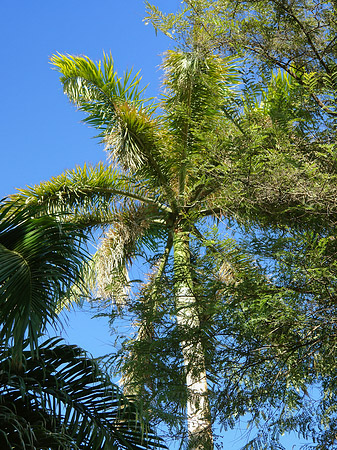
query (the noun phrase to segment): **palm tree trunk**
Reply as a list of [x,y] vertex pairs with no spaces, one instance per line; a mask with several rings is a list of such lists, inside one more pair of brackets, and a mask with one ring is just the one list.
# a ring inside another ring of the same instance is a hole
[[186,376],[187,400],[187,417],[189,441],[188,450],[214,450],[213,441],[212,430],[205,363],[204,354],[201,342],[196,337],[200,328],[200,324],[196,306],[196,301],[193,293],[190,266],[189,232],[180,229],[175,231],[174,242],[175,286],[176,290],[176,306],[177,322],[184,336],[189,331],[193,337],[192,339],[182,339],[181,344]]

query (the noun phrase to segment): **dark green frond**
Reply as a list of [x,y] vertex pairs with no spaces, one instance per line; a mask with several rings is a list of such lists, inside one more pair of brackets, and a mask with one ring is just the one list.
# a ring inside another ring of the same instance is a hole
[[31,448],[63,450],[78,449],[104,450],[108,449],[115,450],[121,449],[136,450],[164,448],[143,420],[141,409],[121,394],[118,388],[100,370],[95,362],[91,359],[78,347],[63,344],[60,339],[51,339],[39,346],[39,357],[34,359],[29,351],[24,351],[24,361],[22,369],[18,370],[14,364],[10,350],[1,353],[0,360],[1,375],[0,380],[0,443],[3,450],[18,448],[22,450],[30,450]]
[[68,293],[72,285],[81,286],[81,270],[87,256],[81,245],[85,239],[81,232],[75,230],[72,224],[60,224],[54,217],[44,216],[32,218],[30,210],[26,210],[19,205],[2,203],[0,212],[0,337],[5,344],[13,340],[16,349],[20,352],[24,336],[28,335],[32,348],[36,347],[39,334],[44,330],[47,323],[56,323],[55,307],[61,297]]

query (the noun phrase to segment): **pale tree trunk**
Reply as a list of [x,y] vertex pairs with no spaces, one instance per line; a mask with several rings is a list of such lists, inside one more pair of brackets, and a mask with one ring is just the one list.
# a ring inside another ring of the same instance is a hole
[[174,259],[175,275],[177,322],[183,333],[190,330],[194,336],[193,340],[182,340],[181,346],[184,362],[186,378],[187,400],[187,417],[189,441],[188,450],[213,450],[214,446],[213,444],[212,427],[208,394],[207,379],[204,354],[201,342],[196,337],[199,334],[192,331],[198,331],[200,327],[199,317],[197,312],[196,303],[192,288],[192,280],[190,268],[189,233],[180,229],[175,231],[174,242]]

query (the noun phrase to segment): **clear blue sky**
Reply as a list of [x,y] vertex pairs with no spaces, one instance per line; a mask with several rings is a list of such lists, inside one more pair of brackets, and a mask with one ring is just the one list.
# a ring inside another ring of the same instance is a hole
[[[1,147],[0,199],[14,192],[16,188],[37,184],[85,162],[94,164],[106,158],[103,149],[93,137],[96,133],[81,122],[82,115],[69,102],[63,93],[58,72],[52,70],[49,59],[55,52],[86,55],[95,60],[99,60],[104,52],[113,54],[116,68],[120,74],[133,67],[136,72],[140,70],[145,84],[149,84],[147,96],[156,96],[159,92],[161,73],[159,68],[162,54],[170,44],[164,36],[156,37],[153,28],[144,24],[145,7],[142,0],[97,0],[93,1],[83,0],[0,0],[1,68],[0,72],[1,102],[0,113]],[[69,320],[69,340],[82,346],[96,356],[106,352],[108,347],[102,348],[102,342],[110,342],[106,326],[103,333],[102,322],[98,325],[80,312]],[[170,4],[174,11],[179,6],[179,0],[158,0],[158,5]]]
[[[162,53],[172,44],[161,35],[155,36],[153,28],[143,23],[145,8],[142,0],[0,0],[1,65],[0,76],[1,93],[0,124],[1,130],[1,159],[0,198],[12,193],[18,188],[39,183],[85,162],[94,164],[106,157],[103,150],[92,137],[95,133],[80,122],[81,116],[63,95],[58,73],[50,69],[49,58],[54,53],[84,54],[95,60],[100,59],[103,51],[112,53],[117,69],[120,73],[133,67],[135,71],[141,70],[144,84],[150,84],[147,93],[150,97],[158,94],[162,74],[159,69]],[[110,336],[107,324],[103,321],[93,321],[88,313],[78,311],[70,314],[65,336],[69,342],[78,344],[97,357],[111,350],[114,337]],[[239,442],[240,432],[224,434],[222,441],[224,448],[236,450],[241,447]],[[160,8],[176,12],[180,4],[180,0],[153,0]],[[290,439],[287,443],[287,448],[291,449],[294,442]]]

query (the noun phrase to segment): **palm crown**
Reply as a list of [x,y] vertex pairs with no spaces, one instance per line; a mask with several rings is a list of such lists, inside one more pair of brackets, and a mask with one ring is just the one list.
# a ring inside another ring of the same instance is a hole
[[[54,56],[51,61],[64,74],[61,78],[65,92],[80,109],[88,114],[84,121],[100,130],[99,136],[105,144],[111,158],[117,170],[107,169],[107,179],[93,180],[96,184],[90,193],[89,179],[82,178],[86,188],[87,201],[93,199],[111,196],[109,206],[120,206],[124,196],[123,211],[130,205],[141,204],[150,208],[157,223],[159,219],[175,221],[182,211],[194,206],[208,208],[213,207],[212,197],[219,183],[214,183],[214,177],[204,176],[206,163],[214,165],[216,157],[216,132],[220,132],[223,116],[221,109],[226,88],[234,81],[232,68],[222,60],[212,56],[205,57],[199,54],[169,52],[164,63],[165,74],[165,97],[156,109],[153,104],[140,100],[140,94],[137,88],[140,80],[128,73],[121,82],[114,71],[112,58],[107,56],[97,67],[87,58],[64,56]],[[78,187],[82,180],[73,173],[69,177]],[[98,173],[91,171],[91,176]]]

